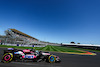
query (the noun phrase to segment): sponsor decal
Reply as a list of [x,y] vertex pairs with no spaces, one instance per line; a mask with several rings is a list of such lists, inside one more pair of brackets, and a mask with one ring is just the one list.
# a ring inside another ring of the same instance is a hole
[[25,58],[29,58],[30,59],[34,58],[34,55],[25,55],[24,59]]
[[13,53],[15,54],[19,54],[24,55],[24,53],[20,51],[16,52]]

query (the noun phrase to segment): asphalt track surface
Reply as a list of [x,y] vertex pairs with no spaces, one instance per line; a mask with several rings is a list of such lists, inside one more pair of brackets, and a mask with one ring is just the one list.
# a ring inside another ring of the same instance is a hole
[[[23,62],[16,62],[6,63],[2,63],[0,62],[0,67],[99,67],[100,65],[100,53],[99,52],[95,53],[98,55],[94,56],[90,56],[84,55],[86,56],[80,55],[76,55],[61,53],[52,53],[57,55],[61,58],[62,62],[60,63],[55,63],[51,64],[46,62],[33,62],[29,61]],[[3,54],[3,50],[6,48],[0,48],[0,60],[1,60]]]

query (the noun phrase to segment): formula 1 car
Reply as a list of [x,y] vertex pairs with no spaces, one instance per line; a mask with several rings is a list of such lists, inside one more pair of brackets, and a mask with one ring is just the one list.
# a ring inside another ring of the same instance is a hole
[[21,61],[30,60],[38,62],[43,61],[45,61],[51,63],[57,62],[61,62],[61,60],[58,56],[51,54],[48,52],[36,51],[38,50],[30,49],[19,50],[12,48],[7,48],[7,50],[4,50],[4,54],[2,58],[2,62],[4,63],[8,63],[12,61],[16,61],[21,60]]

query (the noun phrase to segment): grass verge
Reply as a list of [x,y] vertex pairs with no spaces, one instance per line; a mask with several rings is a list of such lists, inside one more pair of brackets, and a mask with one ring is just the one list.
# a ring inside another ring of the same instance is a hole
[[[85,52],[74,49],[72,49],[64,47],[58,46],[53,46],[49,45],[45,47],[34,47],[36,50],[48,51],[61,52],[66,52],[79,53],[85,53]],[[4,45],[0,45],[0,47],[12,48],[23,49],[29,49],[34,48],[32,47],[28,47],[16,46],[10,46]]]

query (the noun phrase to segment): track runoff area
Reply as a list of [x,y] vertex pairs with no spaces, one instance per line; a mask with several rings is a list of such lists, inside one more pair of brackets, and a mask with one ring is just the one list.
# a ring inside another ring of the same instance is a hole
[[[72,49],[67,49],[63,47],[47,46],[48,47],[36,48],[35,49],[46,51],[51,51],[51,53],[52,53],[59,56],[61,58],[62,62],[60,63],[52,63],[52,64],[44,62],[34,62],[30,61],[20,62],[16,62],[6,63],[2,63],[0,62],[0,67],[34,67],[32,66],[37,67],[95,67],[93,66],[98,67],[100,64],[99,65],[100,61],[100,52],[93,53],[93,52],[86,51],[80,50],[76,50],[76,51]],[[0,61],[2,57],[3,55],[3,51],[6,49],[4,48],[0,48]],[[80,54],[77,54],[78,53]]]

